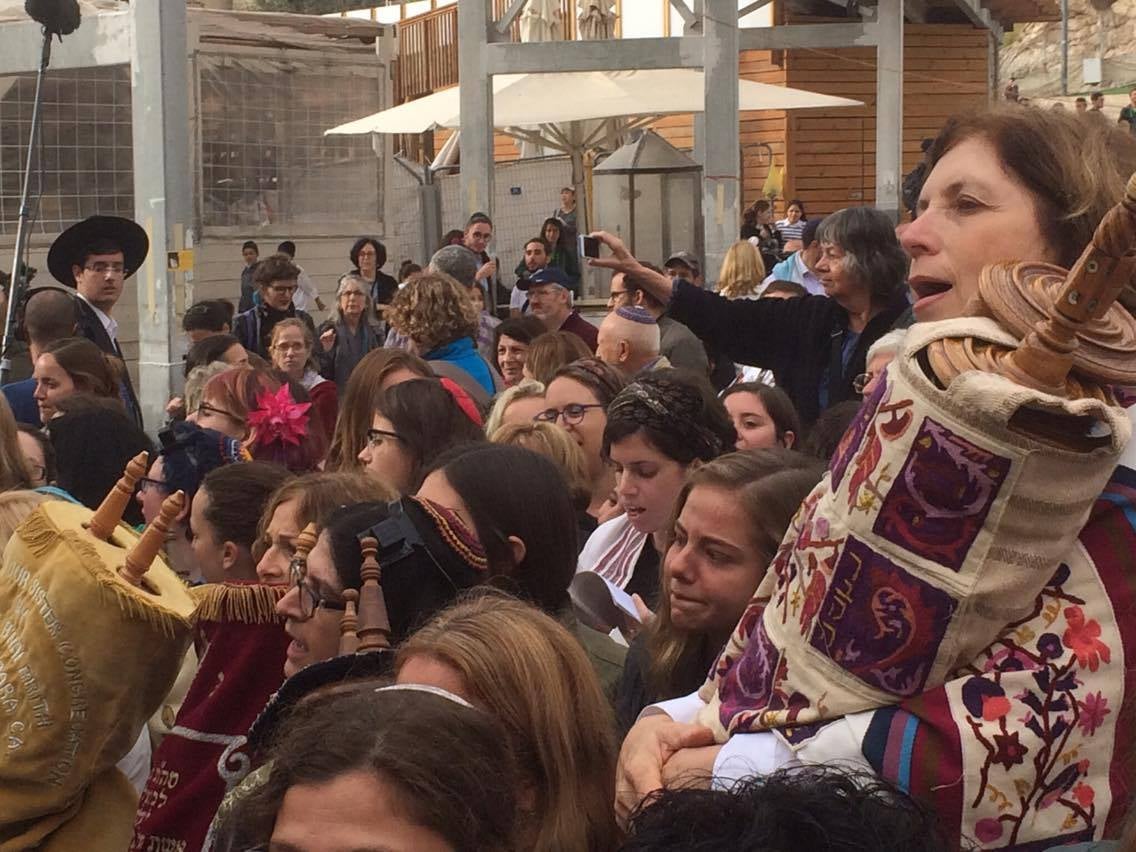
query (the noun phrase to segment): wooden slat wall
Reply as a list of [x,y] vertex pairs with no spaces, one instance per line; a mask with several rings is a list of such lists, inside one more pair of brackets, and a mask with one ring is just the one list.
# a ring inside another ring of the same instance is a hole
[[[760,195],[761,190],[768,175],[769,161],[764,149],[755,147],[755,143],[767,143],[772,147],[776,164],[785,165],[786,148],[787,114],[783,111],[748,111],[742,113],[740,119],[740,140],[742,148],[744,175],[743,197],[747,203]],[[738,59],[741,78],[774,85],[786,85],[786,72],[784,67],[773,63],[771,51],[743,51]],[[693,123],[691,114],[664,117],[651,126],[678,149],[689,150],[693,148]]]
[[[841,50],[798,50],[787,53],[787,86],[861,100],[865,107],[826,111],[814,110],[788,114],[788,172],[785,187],[785,198],[800,197],[810,213],[827,213],[844,206],[874,203],[875,158],[875,51],[871,49],[845,49]],[[920,140],[935,135],[951,115],[987,104],[987,32],[965,25],[907,25],[905,30],[904,69],[903,165],[904,174],[920,160]]]

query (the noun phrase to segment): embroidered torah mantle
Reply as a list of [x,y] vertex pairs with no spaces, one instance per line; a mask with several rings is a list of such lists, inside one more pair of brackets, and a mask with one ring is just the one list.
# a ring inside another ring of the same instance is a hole
[[[701,692],[706,705],[699,721],[713,728],[721,741],[735,732],[804,726],[896,703],[943,683],[953,670],[970,662],[1009,625],[1024,618],[1074,542],[1132,431],[1123,409],[1094,400],[1065,400],[1023,387],[999,375],[964,371],[943,390],[925,373],[918,355],[932,340],[955,337],[1015,346],[1015,341],[990,320],[967,318],[914,326],[876,391],[865,401],[834,454],[828,473],[800,507],[764,579]],[[1088,418],[1100,442],[1084,452],[1062,449],[1012,427],[1011,418],[1022,407]]]
[[[140,589],[121,577],[119,571],[138,537],[121,525],[105,543],[85,530],[92,514],[87,508],[60,501],[42,504],[20,526],[5,548],[0,575],[0,727],[3,731],[3,756],[0,760],[0,848],[22,849],[50,845],[50,835],[69,821],[84,818],[84,809],[107,807],[87,790],[95,779],[114,772],[114,765],[127,753],[172,684],[190,640],[194,602],[178,577],[159,557],[151,564]],[[126,839],[133,816],[133,791],[126,803]],[[84,849],[103,849],[101,838],[90,838]]]

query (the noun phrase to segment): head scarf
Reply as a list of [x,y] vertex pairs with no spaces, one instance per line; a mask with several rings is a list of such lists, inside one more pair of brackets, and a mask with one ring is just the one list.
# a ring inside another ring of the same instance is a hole
[[[704,414],[704,400],[696,386],[657,374],[634,381],[617,394],[607,410],[608,429],[622,421],[630,421],[644,428],[678,437],[683,445],[688,446],[696,458],[707,461],[720,455],[728,445],[725,437],[711,429]],[[605,452],[609,443],[605,429]]]

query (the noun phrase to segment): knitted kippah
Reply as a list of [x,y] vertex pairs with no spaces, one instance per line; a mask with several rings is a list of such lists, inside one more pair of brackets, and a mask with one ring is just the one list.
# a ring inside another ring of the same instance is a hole
[[622,318],[632,322],[648,325],[656,325],[656,321],[652,314],[645,308],[641,306],[623,306],[616,309],[616,315]]

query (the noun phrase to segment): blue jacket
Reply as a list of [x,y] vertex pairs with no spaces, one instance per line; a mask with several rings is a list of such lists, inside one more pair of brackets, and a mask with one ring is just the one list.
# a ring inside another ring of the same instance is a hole
[[0,388],[4,395],[11,409],[15,419],[19,423],[24,423],[38,428],[42,426],[38,406],[34,398],[36,383],[34,377],[22,381],[10,383]]
[[472,338],[461,338],[436,348],[422,356],[425,361],[444,361],[454,364],[467,372],[492,396],[495,392],[495,387],[491,371],[488,365],[478,352]]

